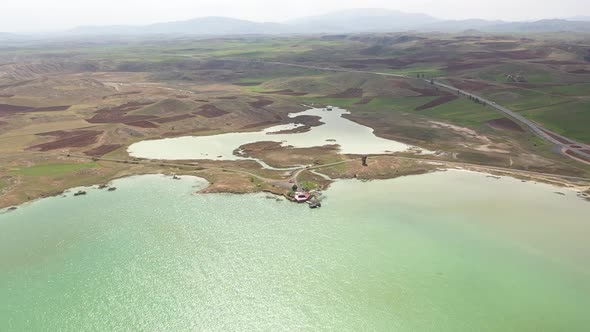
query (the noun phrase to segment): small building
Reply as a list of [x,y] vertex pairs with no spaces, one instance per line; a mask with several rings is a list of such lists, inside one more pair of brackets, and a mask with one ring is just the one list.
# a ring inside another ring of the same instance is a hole
[[303,203],[308,201],[309,200],[311,196],[309,192],[296,192],[294,196],[295,201],[299,203]]

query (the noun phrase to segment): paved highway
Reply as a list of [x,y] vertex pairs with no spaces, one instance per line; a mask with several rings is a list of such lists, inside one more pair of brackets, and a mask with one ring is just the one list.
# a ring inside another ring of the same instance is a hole
[[[590,161],[590,153],[584,151],[590,151],[590,146],[573,140],[550,131],[549,130],[513,111],[475,94],[456,88],[450,85],[441,83],[433,80],[433,84],[453,91],[457,91],[464,95],[479,99],[482,102],[527,126],[530,130],[538,136],[556,145],[562,153],[569,157],[573,157],[565,153],[566,150],[571,150],[575,153]],[[576,159],[590,164],[590,162],[582,160],[576,158]]]
[[[453,92],[458,92],[466,96],[470,96],[476,98],[500,112],[523,124],[527,127],[535,134],[545,140],[555,145],[563,155],[590,165],[590,146],[573,140],[553,132],[530,120],[524,117],[518,113],[475,94],[434,80],[432,83],[437,86],[450,90]],[[326,67],[315,66],[272,61],[250,60],[229,60],[239,62],[260,62],[268,64],[303,68],[326,71],[354,73],[371,74],[383,76],[396,77],[412,79],[416,79],[416,77],[400,74],[378,72]],[[577,158],[567,153],[568,150],[579,157]],[[424,80],[430,83],[430,80]]]

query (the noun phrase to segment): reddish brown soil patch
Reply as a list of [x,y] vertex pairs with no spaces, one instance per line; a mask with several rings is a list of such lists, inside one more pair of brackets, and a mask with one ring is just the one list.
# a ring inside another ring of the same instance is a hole
[[415,108],[416,111],[419,111],[435,107],[449,102],[458,98],[458,96],[448,94],[450,95],[445,95],[435,99],[427,103],[422,105]]
[[123,104],[113,108],[110,108],[107,110],[112,111],[116,111],[127,112],[137,110],[142,108],[153,104],[152,102],[130,102]]
[[372,101],[373,99],[373,97],[365,97],[363,98],[357,102],[352,105],[365,105]]
[[29,149],[37,149],[41,151],[46,151],[72,147],[85,147],[96,143],[98,137],[103,133],[102,131],[84,130],[75,130],[73,131],[57,131],[42,133],[36,135],[43,136],[53,136],[59,138],[55,141],[41,144],[29,147]]
[[572,150],[569,150],[569,149],[565,151],[565,153],[573,157],[583,160],[587,162],[590,162],[590,158],[588,158],[583,155],[577,153]]
[[131,91],[129,92],[119,93],[107,96],[103,96],[102,98],[103,100],[108,98],[122,96],[132,95],[139,94],[142,92],[140,91]]
[[307,95],[307,93],[301,92],[294,92],[294,91],[290,89],[286,89],[284,90],[278,90],[274,91],[262,92],[264,94],[274,94],[281,95],[298,96],[302,96]]
[[523,60],[539,58],[544,56],[543,52],[537,52],[529,50],[517,50],[515,51],[501,51],[503,52],[498,51],[497,53],[505,57],[516,60]]
[[584,69],[579,69],[577,70],[569,71],[569,73],[578,74],[590,74],[590,70]]
[[453,40],[428,40],[424,42],[425,45],[434,46],[442,46],[449,45],[457,42]]
[[93,123],[128,123],[149,120],[157,118],[156,116],[146,115],[127,115],[128,112],[140,109],[144,107],[153,104],[150,102],[131,102],[112,108],[104,109],[97,111],[95,115],[86,121]]
[[200,107],[201,111],[195,113],[198,115],[208,118],[212,118],[219,117],[230,113],[228,112],[220,109],[215,106],[215,105],[208,104]]
[[590,154],[590,150],[588,149],[585,149],[581,150],[581,151],[587,154]]
[[260,108],[268,106],[274,103],[274,101],[266,99],[259,99],[255,102],[249,102],[248,104],[253,107],[256,108]]
[[100,146],[84,152],[84,154],[88,155],[89,156],[102,156],[115,150],[123,146],[124,145],[118,144],[112,144],[108,145],[102,145]]
[[282,122],[279,120],[268,120],[270,121],[266,121],[249,124],[242,127],[241,129],[249,129],[261,127],[269,127],[267,126],[278,124]]
[[469,52],[465,54],[462,58],[467,59],[483,60],[484,59],[493,59],[498,58],[498,54],[493,52],[488,52],[482,51],[484,52]]
[[199,132],[211,131],[212,129],[207,127],[203,127],[201,128],[197,128],[190,130],[186,131],[174,132],[166,132],[162,134],[162,136],[167,137],[176,137],[188,135],[193,134]]
[[584,65],[584,63],[583,62],[569,61],[549,60],[545,60],[541,61],[532,61],[532,63],[544,64],[551,65]]
[[427,88],[423,89],[419,88],[414,88],[412,87],[408,90],[419,93],[421,97],[424,96],[424,97],[429,96],[439,96],[442,94],[439,90],[432,88]]
[[159,126],[151,122],[143,120],[139,121],[129,122],[125,122],[126,125],[138,127],[143,128],[158,128]]
[[261,84],[257,82],[238,82],[236,83],[232,83],[233,85],[240,86],[256,86]]
[[0,126],[2,126],[8,124],[7,122],[1,121],[0,122]]
[[519,132],[524,132],[524,129],[519,125],[515,122],[508,118],[505,117],[496,119],[488,121],[487,120],[487,124],[496,129],[505,130],[507,130]]
[[57,111],[61,111],[69,109],[70,105],[60,106],[51,106],[47,107],[35,108],[28,106],[21,106],[5,104],[0,104],[0,116],[4,116],[13,114],[29,112],[38,112]]
[[194,118],[195,116],[191,114],[184,114],[180,115],[174,116],[159,118],[151,121],[153,121],[159,123],[166,123],[179,121],[191,118]]
[[464,90],[471,91],[482,90],[491,87],[492,85],[485,82],[478,81],[474,80],[467,80],[448,78],[450,79],[447,79],[451,85],[459,89]]
[[18,113],[24,112],[33,108],[26,106],[21,106],[5,104],[0,104],[0,116],[4,116],[13,114]]
[[391,81],[391,83],[394,88],[398,88],[411,89],[412,87],[407,81],[403,80],[393,80],[395,81]]
[[350,88],[346,90],[338,93],[337,93],[326,96],[326,97],[335,98],[361,98],[363,95],[363,89],[359,88]]
[[42,112],[59,111],[63,111],[67,110],[72,106],[68,105],[63,105],[65,106],[53,106],[37,108],[34,109],[29,111],[30,112]]
[[494,65],[501,64],[504,62],[502,61],[498,61],[490,60],[490,61],[468,62],[453,62],[448,64],[444,69],[451,71],[464,70],[475,69],[482,68],[489,65]]

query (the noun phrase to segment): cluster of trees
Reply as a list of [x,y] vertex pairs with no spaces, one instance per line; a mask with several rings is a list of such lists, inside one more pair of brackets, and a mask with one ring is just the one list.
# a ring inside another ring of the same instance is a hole
[[485,107],[487,104],[487,103],[476,97],[469,95],[469,99],[475,103],[480,104]]
[[507,81],[512,82],[527,82],[527,80],[523,75],[519,74],[515,75],[507,74],[506,77]]
[[435,77],[433,76],[428,76],[425,74],[421,73],[417,73],[416,76],[417,78],[422,79],[430,79],[431,83],[433,81]]

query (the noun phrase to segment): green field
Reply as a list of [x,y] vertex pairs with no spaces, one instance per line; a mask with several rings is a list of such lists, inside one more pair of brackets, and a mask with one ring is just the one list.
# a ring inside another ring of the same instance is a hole
[[506,75],[521,75],[525,78],[527,82],[538,83],[552,82],[555,81],[556,75],[552,69],[536,64],[518,63],[514,63],[497,65],[493,65],[487,68],[483,68],[477,71],[473,72],[478,79],[500,82],[507,82],[507,78]]
[[20,175],[36,177],[41,176],[59,176],[67,174],[76,172],[83,169],[93,168],[99,166],[95,163],[91,162],[89,163],[58,163],[40,164],[29,167],[17,169],[11,172],[15,175]]
[[558,105],[552,105],[523,112],[523,115],[541,124],[551,130],[563,135],[586,143],[590,143],[590,101],[575,101],[566,104]]
[[392,110],[402,112],[413,112],[415,108],[426,103],[427,103],[436,98],[437,97],[410,97],[394,98],[380,97],[374,99],[366,105],[360,107],[361,109],[366,110],[376,110],[383,111]]
[[477,104],[467,98],[460,98],[450,102],[431,108],[419,111],[415,111],[419,114],[435,118],[466,126],[479,126],[487,121],[501,117],[502,115],[490,107],[485,107],[479,104]]
[[561,94],[569,96],[582,96],[586,97],[590,96],[590,83],[574,83],[570,84],[567,84],[548,87],[538,88],[534,89],[536,90],[549,93],[557,94]]
[[[524,111],[549,105],[558,104],[570,101],[571,99],[567,97],[553,95],[536,91],[515,88],[510,90],[495,90],[483,93],[485,97],[515,111]],[[499,97],[505,95],[510,94],[512,98],[505,98]]]
[[391,69],[384,72],[395,74],[414,76],[418,74],[422,74],[428,77],[435,77],[444,76],[448,74],[448,72],[440,66],[435,65],[431,66],[423,66],[411,67],[400,69]]
[[327,105],[339,107],[344,108],[350,108],[356,103],[360,101],[360,98],[336,98],[320,97],[315,98],[304,98],[306,104],[314,104]]

